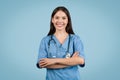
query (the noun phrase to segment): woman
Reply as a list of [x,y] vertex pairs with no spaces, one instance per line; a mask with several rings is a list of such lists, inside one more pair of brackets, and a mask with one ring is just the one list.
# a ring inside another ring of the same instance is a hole
[[85,64],[84,53],[83,49],[83,45],[79,37],[80,36],[75,35],[73,31],[72,26],[71,19],[69,11],[65,7],[61,6],[60,6],[56,8],[55,8],[51,16],[50,26],[50,30],[47,36],[46,36],[41,40],[41,44],[40,45],[38,59],[37,63],[37,67],[41,68],[45,68],[47,69],[46,80],[80,80],[80,77],[78,67],[79,66],[83,67]]

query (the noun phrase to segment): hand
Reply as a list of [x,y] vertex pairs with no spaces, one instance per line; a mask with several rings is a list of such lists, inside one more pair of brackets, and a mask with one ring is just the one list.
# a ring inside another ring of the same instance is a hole
[[55,59],[43,58],[45,59],[41,59],[39,63],[40,67],[43,68],[44,68],[50,65],[56,64],[56,60]]
[[79,57],[79,52],[75,52],[72,56],[73,57]]

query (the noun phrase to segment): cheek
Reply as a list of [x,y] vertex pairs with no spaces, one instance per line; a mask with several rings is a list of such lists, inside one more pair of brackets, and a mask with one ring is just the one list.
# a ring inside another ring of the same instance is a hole
[[68,24],[68,20],[66,20],[66,24]]
[[68,22],[68,21],[65,22],[67,26]]
[[57,21],[56,20],[52,20],[52,23],[55,24],[56,24]]

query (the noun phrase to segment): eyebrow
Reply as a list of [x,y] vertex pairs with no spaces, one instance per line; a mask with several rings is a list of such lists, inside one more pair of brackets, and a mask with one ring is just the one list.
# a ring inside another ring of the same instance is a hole
[[[57,15],[56,15],[53,17],[61,17]],[[64,17],[68,17],[66,16],[61,16]]]

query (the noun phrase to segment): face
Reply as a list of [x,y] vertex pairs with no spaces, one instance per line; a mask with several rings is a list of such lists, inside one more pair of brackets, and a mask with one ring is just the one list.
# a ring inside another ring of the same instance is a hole
[[54,16],[52,19],[52,22],[55,27],[56,30],[65,30],[66,27],[68,23],[68,18],[66,14],[62,11],[58,11]]

